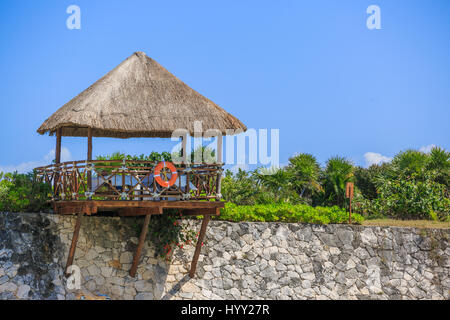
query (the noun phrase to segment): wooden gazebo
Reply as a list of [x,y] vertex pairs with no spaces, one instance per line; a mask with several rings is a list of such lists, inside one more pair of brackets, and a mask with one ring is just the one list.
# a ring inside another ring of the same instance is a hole
[[[156,62],[141,52],[136,52],[99,80],[59,109],[43,123],[37,131],[41,134],[56,135],[55,163],[35,170],[40,178],[52,186],[52,201],[55,213],[78,215],[66,267],[72,265],[83,215],[92,215],[105,211],[114,211],[120,216],[145,216],[144,222],[130,272],[130,276],[135,276],[141,252],[146,236],[151,214],[161,214],[165,208],[178,208],[183,215],[202,215],[203,219],[189,275],[193,277],[207,225],[211,215],[218,215],[224,204],[220,199],[222,167],[222,138],[230,129],[245,131],[246,127],[236,118],[185,84]],[[177,178],[172,185],[159,184],[154,170],[159,164],[148,161],[122,160],[92,160],[92,137],[128,138],[135,137],[152,137],[169,138],[175,130],[184,129],[182,154],[184,160],[175,165],[176,172],[169,172],[169,176],[175,174]],[[194,121],[201,121],[203,130],[217,131],[217,150],[215,163],[190,163],[187,158],[186,141],[189,135],[194,135]],[[60,163],[62,136],[87,137],[87,159]]]

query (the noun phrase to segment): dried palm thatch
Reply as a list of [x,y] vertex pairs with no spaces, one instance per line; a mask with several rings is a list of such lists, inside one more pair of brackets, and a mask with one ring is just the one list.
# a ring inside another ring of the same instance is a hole
[[142,52],[136,52],[99,80],[59,109],[43,123],[37,131],[41,134],[48,132],[52,136],[60,127],[62,136],[87,136],[87,128],[92,128],[92,135],[98,137],[114,137],[119,138],[142,137],[170,137],[173,131],[180,128],[187,129],[192,136],[194,129],[194,121],[201,121],[203,130],[212,129],[217,129],[224,133],[229,129],[246,131],[246,125],[211,101],[192,89],[155,61]]

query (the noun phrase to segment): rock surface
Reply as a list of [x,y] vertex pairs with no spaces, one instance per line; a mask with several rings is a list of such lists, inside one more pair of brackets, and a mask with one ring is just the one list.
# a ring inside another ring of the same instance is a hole
[[[450,285],[449,274],[450,268],[449,229],[442,230],[386,227],[370,227],[339,225],[320,226],[303,224],[210,222],[197,269],[197,275],[192,279],[187,276],[195,246],[188,246],[174,251],[171,264],[155,257],[150,242],[145,243],[136,278],[131,278],[128,273],[137,243],[137,231],[142,222],[140,218],[87,217],[83,220],[74,262],[81,272],[81,287],[95,294],[105,294],[114,299],[450,299]],[[69,289],[63,273],[75,223],[75,217],[46,214],[16,213],[0,213],[0,299],[76,299],[77,289]],[[200,221],[183,221],[197,231],[200,226]]]

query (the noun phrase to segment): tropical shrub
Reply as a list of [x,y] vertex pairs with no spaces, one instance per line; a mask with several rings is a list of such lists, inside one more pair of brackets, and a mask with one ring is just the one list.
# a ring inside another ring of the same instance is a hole
[[395,179],[387,179],[380,177],[377,183],[378,196],[379,197],[362,205],[362,210],[371,215],[383,215],[389,217],[404,219],[423,219],[448,221],[450,212],[450,200],[446,193],[445,186],[435,181],[436,174],[431,171],[426,173],[420,173],[420,180],[418,177],[419,173],[399,177]]
[[372,200],[376,199],[378,197],[377,184],[376,179],[377,181],[378,177],[385,176],[387,171],[390,170],[391,164],[385,163],[379,165],[372,165],[368,168],[356,167],[354,171],[354,176],[355,186],[357,189],[365,199]]
[[348,160],[342,157],[337,156],[331,158],[327,161],[325,171],[324,169],[323,186],[324,191],[323,198],[323,203],[329,205],[336,205],[340,207],[345,207],[347,201],[345,197],[345,190],[347,182],[351,182],[354,181],[354,168],[352,163]]
[[415,219],[448,220],[450,215],[448,181],[450,164],[449,153],[440,148],[433,148],[429,154],[414,150],[408,150],[398,153],[394,158],[391,163],[378,167],[369,168],[364,174],[357,173],[357,185],[370,185],[376,187],[376,198],[368,197],[356,203],[361,211],[370,216],[384,216],[403,219]]
[[251,172],[240,169],[235,175],[229,170],[225,170],[225,174],[222,178],[222,186],[221,191],[224,201],[231,202],[240,205],[266,204],[283,202],[296,203],[300,203],[302,200],[294,190],[289,185],[290,183],[287,179],[287,172],[283,169],[264,169],[260,168]]
[[[314,207],[302,204],[294,205],[286,203],[269,204],[263,205],[239,206],[232,203],[227,203],[225,207],[221,210],[221,214],[217,219],[232,221],[244,221],[267,222],[295,222],[320,224],[339,223],[347,223],[349,219],[349,215],[347,211],[336,206],[330,207]],[[360,214],[352,214],[352,223],[361,223],[364,219]]]
[[320,184],[321,170],[320,166],[315,157],[309,154],[302,153],[294,156],[289,159],[289,164],[286,169],[286,170],[289,175],[290,185],[294,191],[296,191],[300,198],[304,199],[304,203],[313,204],[313,197],[324,190]]
[[426,171],[429,161],[429,157],[426,153],[414,150],[408,150],[400,152],[396,155],[392,161],[392,175],[402,175],[406,176],[415,175],[417,178]]
[[436,182],[441,184],[445,187],[446,191],[446,196],[450,198],[450,153],[439,147],[434,147],[431,151],[429,155],[429,160],[427,164],[427,169],[436,173],[435,180]]
[[29,211],[33,212],[37,212],[50,209],[48,201],[50,199],[51,191],[51,187],[44,183],[37,181],[35,173],[21,174],[16,172],[12,173],[0,173],[0,211],[19,212]]
[[306,202],[296,191],[293,187],[292,180],[292,174],[283,168],[259,168],[252,173],[252,175],[256,180],[260,189],[260,195],[257,199],[257,204],[277,203],[286,202],[295,204],[298,203],[304,203]]
[[230,202],[241,205],[251,205],[256,204],[266,196],[261,192],[261,189],[258,185],[256,179],[248,172],[239,168],[237,173],[233,174],[230,170],[226,170],[225,174],[222,178],[221,192],[224,200]]

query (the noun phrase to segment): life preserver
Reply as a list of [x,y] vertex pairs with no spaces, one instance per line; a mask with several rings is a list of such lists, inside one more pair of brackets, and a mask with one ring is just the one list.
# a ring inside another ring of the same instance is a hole
[[[154,172],[154,176],[157,183],[163,187],[169,187],[173,185],[176,181],[178,176],[178,173],[176,167],[170,162],[163,161],[159,162],[155,168]],[[163,168],[168,168],[171,172],[171,177],[169,181],[163,180],[161,176],[160,177],[160,173]]]

